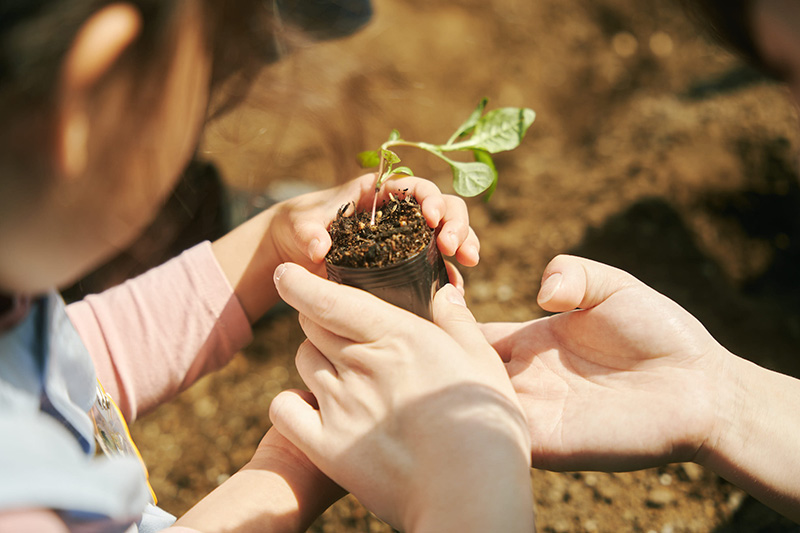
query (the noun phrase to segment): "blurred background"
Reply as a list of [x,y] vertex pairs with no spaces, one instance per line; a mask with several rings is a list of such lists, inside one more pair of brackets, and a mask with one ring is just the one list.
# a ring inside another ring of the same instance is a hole
[[[771,368],[799,376],[800,284],[795,273],[800,260],[800,189],[797,176],[798,119],[783,87],[770,83],[707,40],[669,0],[375,0],[373,21],[355,36],[297,49],[290,57],[262,71],[240,108],[210,125],[197,162],[152,230],[112,270],[98,273],[98,285],[132,273],[136,266],[170,254],[163,242],[187,246],[193,239],[225,230],[226,223],[293,194],[330,186],[360,174],[353,154],[379,145],[395,127],[409,140],[444,141],[484,95],[490,107],[523,106],[535,109],[538,117],[521,148],[497,158],[500,182],[492,201],[469,200],[471,220],[482,241],[482,264],[464,272],[469,305],[480,321],[533,319],[544,314],[534,303],[543,266],[557,253],[579,254],[624,268],[687,308],[731,351]],[[136,422],[132,429],[163,507],[179,515],[245,463],[269,425],[267,406],[279,390],[303,386],[293,368],[294,352],[303,339],[294,310],[279,307],[255,327],[255,341],[223,371],[203,380],[176,400]],[[532,472],[538,528],[544,532],[784,532],[800,530],[700,466],[685,464],[624,474]],[[330,509],[310,529],[315,532],[389,532],[389,528],[348,496]],[[448,169],[427,157],[409,153],[404,159],[418,174],[432,178],[446,192],[452,191]],[[197,191],[214,190],[221,178],[229,196],[222,206],[219,194],[199,195]],[[185,214],[201,213],[201,230],[184,227]]]

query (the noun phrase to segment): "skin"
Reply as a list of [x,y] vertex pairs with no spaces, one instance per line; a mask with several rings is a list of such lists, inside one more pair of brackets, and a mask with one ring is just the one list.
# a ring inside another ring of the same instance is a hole
[[[124,60],[124,53],[140,33],[142,22],[139,11],[124,2],[105,7],[86,20],[63,61],[57,94],[59,104],[52,119],[55,141],[43,157],[48,157],[54,172],[35,186],[17,176],[14,185],[5,189],[4,204],[15,208],[0,211],[0,293],[36,295],[70,283],[130,243],[153,218],[192,155],[204,124],[209,87],[210,55],[206,45],[202,4],[197,0],[180,2],[173,48],[160,51],[170,68],[149,73],[150,79]],[[331,190],[292,199],[271,208],[212,244],[214,253],[250,320],[255,321],[278,300],[277,292],[269,279],[277,265],[286,261],[301,263],[319,274],[330,243],[325,229],[341,205],[353,200],[362,205],[371,203],[374,175],[367,175]],[[297,449],[276,431],[268,431],[248,464],[184,515],[177,524],[210,531],[304,531],[323,510],[344,493]],[[468,223],[466,208],[461,200],[443,195],[432,183],[416,178],[407,178],[396,183],[417,196],[429,225],[443,228],[438,242],[443,252],[470,266],[478,262],[478,242]],[[17,530],[20,518],[37,531],[63,531],[63,524],[53,511],[37,509],[0,512],[0,530]],[[142,83],[158,83],[159,100],[144,113],[132,103]]]
[[[556,315],[525,323],[492,323],[481,328],[504,362],[527,419],[531,435],[533,466],[550,469],[622,471],[692,460],[712,470],[790,518],[800,521],[800,463],[794,460],[800,438],[800,380],[764,369],[735,355],[717,343],[694,317],[665,297],[619,269],[577,257],[557,256],[545,269],[538,298],[540,306]],[[752,6],[752,32],[762,57],[775,70],[784,73],[793,99],[800,101],[800,4],[792,0],[756,0]]]
[[[686,311],[621,270],[580,258],[559,255],[546,268],[537,302],[554,316],[522,324],[485,324],[481,329],[504,363],[527,422],[534,466],[562,470],[591,469],[615,471],[637,469],[678,461],[695,461],[731,481],[790,518],[800,521],[800,465],[793,458],[800,435],[799,380],[761,368],[727,351]],[[275,425],[326,472],[369,503],[392,524],[412,530],[443,530],[451,496],[463,488],[462,503],[472,501],[469,482],[449,487],[450,493],[435,482],[421,487],[412,483],[416,475],[426,472],[424,448],[428,425],[415,425],[415,395],[443,392],[427,381],[433,371],[420,376],[406,360],[425,353],[427,369],[448,361],[454,337],[468,353],[484,351],[469,330],[471,321],[461,316],[454,328],[445,316],[451,316],[438,297],[436,323],[451,339],[427,333],[432,342],[421,347],[395,329],[403,320],[351,290],[314,283],[299,268],[287,265],[276,271],[276,283],[282,296],[299,309],[309,341],[298,353],[298,368],[315,396],[284,392],[270,409]],[[793,97],[800,98],[800,5],[791,0],[757,0],[753,5],[753,33],[765,60],[785,73]],[[481,493],[488,518],[505,505],[506,517],[525,518],[508,487],[524,488],[514,480],[514,468],[499,462],[492,467],[502,483]],[[400,480],[401,487],[414,487],[394,508],[381,507],[392,497],[367,488],[348,475],[347,467],[364,460],[377,472]],[[476,355],[459,355],[459,361],[441,370],[457,383],[480,383],[503,390],[493,373],[475,368]],[[468,394],[444,405],[436,422],[445,424],[444,438],[463,435],[447,408],[463,408],[476,398]],[[459,527],[510,531],[524,522],[483,522],[476,516]],[[380,424],[390,414],[408,424],[398,436],[391,425]],[[443,503],[422,512],[416,495]],[[380,446],[363,446],[389,440],[398,446],[393,455]],[[492,461],[495,443],[481,443],[487,461]],[[357,426],[356,412],[373,418],[373,424]],[[354,322],[355,309],[371,309],[368,317]],[[386,373],[401,376],[389,386],[382,383]],[[361,427],[349,435],[337,432],[341,427]],[[291,283],[298,275],[305,283]],[[434,342],[441,348],[429,352]],[[313,296],[303,292],[313,287]]]
[[714,340],[696,319],[669,299],[620,270],[582,258],[559,255],[546,268],[538,300],[543,309],[559,314],[530,322],[483,324],[482,331],[503,360],[527,418],[531,434],[533,466],[557,470],[588,470],[623,471],[651,467],[671,462],[694,461],[712,470],[792,519],[800,519],[800,466],[785,457],[794,457],[800,432],[800,417],[795,407],[800,394],[800,381],[765,369],[732,354]]
[[[275,283],[282,298],[300,312],[300,323],[308,339],[299,349],[296,359],[297,369],[312,394],[289,390],[275,398],[269,412],[275,427],[308,456],[319,468],[390,524],[403,531],[528,532],[533,530],[532,494],[529,475],[530,441],[520,406],[500,360],[483,337],[458,290],[449,285],[439,291],[433,301],[434,323],[388,304],[362,291],[323,280],[295,264],[282,264],[275,271]],[[388,480],[392,483],[372,483],[371,479]]]

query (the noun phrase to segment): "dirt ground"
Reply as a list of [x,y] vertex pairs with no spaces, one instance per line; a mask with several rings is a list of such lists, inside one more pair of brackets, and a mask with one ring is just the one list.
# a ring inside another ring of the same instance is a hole
[[[409,139],[444,141],[483,95],[491,105],[534,107],[538,117],[521,149],[498,158],[500,185],[491,203],[469,200],[472,223],[482,240],[481,265],[465,270],[468,303],[480,321],[525,320],[544,315],[534,302],[543,266],[557,253],[579,254],[624,268],[687,308],[731,351],[768,367],[799,376],[800,301],[800,187],[797,180],[798,120],[783,88],[768,82],[707,41],[668,0],[375,0],[376,19],[362,33],[345,40],[302,49],[263,74],[244,108],[210,127],[202,154],[217,164],[228,183],[243,190],[279,197],[291,191],[328,186],[358,174],[352,155],[380,143],[395,126]],[[152,482],[164,508],[178,515],[246,462],[268,425],[267,407],[281,389],[303,386],[293,368],[294,353],[303,338],[293,310],[281,307],[255,327],[255,342],[228,367],[136,423],[132,431],[150,468]],[[727,482],[691,463],[629,473],[557,473],[532,470],[538,529],[545,532],[797,532],[800,528],[770,511]],[[326,512],[310,530],[315,532],[392,531],[348,496]],[[449,175],[433,160],[407,155],[412,167],[450,192]]]

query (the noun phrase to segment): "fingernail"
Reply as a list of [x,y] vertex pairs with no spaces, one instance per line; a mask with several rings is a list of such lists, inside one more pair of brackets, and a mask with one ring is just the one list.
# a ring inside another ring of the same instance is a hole
[[557,272],[547,277],[543,282],[539,292],[538,301],[543,303],[549,301],[559,289],[562,281],[562,274]]
[[281,264],[277,266],[274,272],[274,281],[276,282],[280,280],[280,279],[286,271],[287,268],[285,264]]
[[447,284],[447,290],[446,297],[447,301],[453,304],[461,306],[466,308],[466,303],[463,295],[456,287],[451,284]]

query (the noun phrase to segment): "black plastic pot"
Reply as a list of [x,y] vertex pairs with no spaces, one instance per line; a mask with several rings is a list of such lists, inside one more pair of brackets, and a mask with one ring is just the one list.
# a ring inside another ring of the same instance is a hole
[[344,267],[326,263],[328,279],[347,285],[362,289],[392,304],[412,312],[428,320],[432,320],[432,300],[435,293],[449,281],[444,261],[436,243],[437,232],[432,237],[428,246],[412,257],[385,267],[362,268]]

